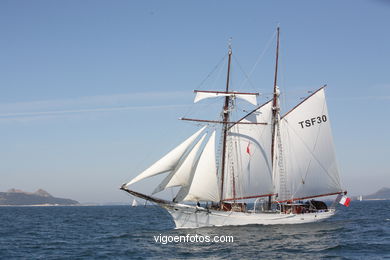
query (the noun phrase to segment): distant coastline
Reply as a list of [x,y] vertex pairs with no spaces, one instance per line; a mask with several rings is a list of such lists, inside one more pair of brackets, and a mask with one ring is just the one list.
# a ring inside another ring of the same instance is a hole
[[65,198],[61,198],[55,197],[46,191],[42,189],[40,189],[35,192],[26,192],[21,190],[15,189],[11,189],[6,192],[0,192],[0,206],[68,206],[81,205],[78,201],[70,199]]
[[360,200],[359,198],[360,196],[361,200],[367,201],[371,200],[375,201],[382,200],[390,200],[390,188],[384,187],[373,193],[368,195],[364,195],[356,196],[352,197],[353,200]]

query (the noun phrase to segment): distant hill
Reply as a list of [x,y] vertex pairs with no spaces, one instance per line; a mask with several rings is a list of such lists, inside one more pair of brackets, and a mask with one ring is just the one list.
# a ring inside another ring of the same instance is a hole
[[390,188],[383,187],[385,188],[382,188],[376,192],[372,194],[364,196],[363,195],[363,200],[377,200],[381,199],[386,200],[390,200]]
[[31,193],[20,190],[15,189],[11,189],[6,192],[0,192],[0,205],[10,205],[14,206],[21,205],[76,205],[80,203],[74,200],[62,198],[58,198],[54,197],[50,194],[44,190],[40,189],[35,192]]

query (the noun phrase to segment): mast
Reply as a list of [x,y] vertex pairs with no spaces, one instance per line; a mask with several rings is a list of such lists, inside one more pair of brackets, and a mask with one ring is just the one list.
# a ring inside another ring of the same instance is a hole
[[278,102],[279,93],[277,85],[278,64],[279,50],[279,38],[280,30],[278,26],[277,28],[277,42],[276,53],[275,72],[274,79],[273,98],[273,110],[272,119],[273,123],[272,130],[272,138],[271,155],[272,161],[274,158],[274,152],[276,128],[277,121],[277,117],[279,113],[279,109]]
[[[229,110],[230,96],[225,96],[225,101],[223,109],[223,129],[222,151],[222,155],[221,176],[221,180],[220,197],[221,201],[220,202],[220,207],[223,208],[222,203],[223,199],[224,183],[225,164],[226,160],[225,158],[226,152],[226,143],[228,130],[229,114]],[[227,78],[226,83],[226,92],[229,92],[230,75],[231,59],[232,53],[231,44],[229,41],[228,60]],[[233,194],[235,198],[235,188],[233,184]]]
[[[271,153],[271,157],[273,165],[275,166],[274,160],[275,156],[275,140],[279,115],[280,111],[278,99],[279,99],[279,93],[280,95],[277,85],[278,67],[279,49],[279,45],[280,29],[281,28],[277,27],[277,42],[276,51],[275,72],[274,78],[273,97],[273,103],[272,110],[273,108],[272,117],[272,138]],[[269,196],[268,199],[268,208],[271,209],[271,196]]]

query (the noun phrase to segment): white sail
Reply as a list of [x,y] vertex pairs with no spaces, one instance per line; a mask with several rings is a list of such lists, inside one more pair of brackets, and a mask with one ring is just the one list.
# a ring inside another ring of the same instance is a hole
[[224,194],[223,199],[230,199],[234,197],[233,190],[233,177],[234,175],[235,193],[235,198],[244,198],[257,196],[274,193],[272,178],[272,161],[271,156],[272,134],[271,130],[272,110],[272,102],[271,100],[244,118],[241,122],[265,123],[267,125],[261,124],[236,124],[230,129],[228,138],[225,169]]
[[193,170],[194,172],[196,162],[197,162],[199,150],[207,134],[204,134],[201,138],[188,154],[185,158],[182,159],[182,162],[177,165],[176,169],[171,172],[156,188],[153,192],[154,194],[163,190],[170,187],[179,186],[188,186],[190,183]]
[[186,153],[195,140],[206,127],[205,126],[190,137],[159,160],[125,185],[127,186],[146,178],[173,170],[178,164],[183,155]]
[[[179,191],[178,195],[175,200],[180,201],[182,200],[187,201],[211,201],[218,202],[220,199],[218,187],[216,162],[215,155],[215,131],[214,131],[208,141],[200,157],[195,170],[193,174],[192,179],[190,186],[184,187]],[[182,199],[180,198],[185,197]]]
[[138,203],[136,199],[134,199],[132,203],[132,207],[134,207],[138,206]]
[[342,191],[339,178],[338,166],[336,161],[329,117],[325,97],[324,89],[322,88],[315,93],[300,104],[282,118],[280,123],[282,147],[284,160],[283,166],[285,171],[287,184],[293,198],[301,198],[338,192]]
[[227,93],[216,92],[204,91],[206,92],[201,91],[197,91],[196,94],[194,101],[194,103],[196,103],[204,99],[212,98],[229,96],[238,98],[246,101],[256,106],[257,104],[257,97],[256,99],[257,94],[249,93],[233,93],[235,92]]

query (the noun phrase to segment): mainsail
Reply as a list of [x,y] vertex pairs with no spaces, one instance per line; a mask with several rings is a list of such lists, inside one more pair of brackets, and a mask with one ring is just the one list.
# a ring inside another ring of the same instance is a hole
[[[283,160],[283,167],[286,174],[286,178],[287,188],[290,190],[292,198],[278,198],[279,201],[287,199],[292,199],[312,197],[334,193],[341,192],[342,190],[339,178],[338,168],[335,156],[333,141],[325,96],[323,87],[310,96],[288,113],[282,117],[280,124]],[[284,193],[280,189],[276,192]]]
[[[259,197],[266,194],[270,194],[274,193],[272,178],[271,141],[272,135],[271,129],[272,111],[272,102],[269,101],[249,114],[230,128],[227,142],[228,150],[226,154],[227,159],[225,160],[226,178],[223,199],[227,200]],[[241,122],[263,123],[265,124],[240,124]]]

